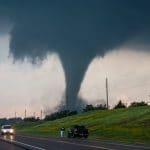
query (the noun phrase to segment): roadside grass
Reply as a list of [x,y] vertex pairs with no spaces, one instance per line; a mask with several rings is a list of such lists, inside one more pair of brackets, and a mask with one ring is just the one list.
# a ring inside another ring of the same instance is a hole
[[16,124],[15,126],[16,130],[18,133],[34,135],[41,136],[53,136],[58,137],[60,133],[60,129],[62,126],[66,128],[66,132],[67,134],[67,129],[72,125],[77,124],[81,124],[86,126],[89,130],[90,134],[89,139],[106,140],[121,141],[125,142],[132,143],[150,144],[150,106],[145,106],[141,107],[138,107],[122,109],[110,110],[106,110],[92,111],[83,113],[73,116],[66,117],[61,119],[58,119],[54,121],[40,122],[30,123]]

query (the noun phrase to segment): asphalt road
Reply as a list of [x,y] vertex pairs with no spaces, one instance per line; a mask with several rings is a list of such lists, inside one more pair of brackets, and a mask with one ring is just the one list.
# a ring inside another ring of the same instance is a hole
[[[10,139],[14,141],[16,141],[20,143],[27,144],[28,146],[32,146],[32,149],[35,150],[150,150],[150,147],[146,147],[141,145],[131,145],[123,144],[98,141],[92,141],[80,139],[72,139],[54,138],[46,138],[34,137],[18,135],[16,135],[12,137],[8,136],[4,138],[6,139]],[[11,147],[9,148],[6,147],[6,150],[20,150],[20,148],[15,147],[12,143],[12,145],[7,143],[1,142],[0,143],[0,149],[1,149],[4,150],[5,150],[5,146],[3,149],[1,147],[1,145]]]
[[0,140],[0,150],[25,150],[23,148],[10,144],[6,142]]

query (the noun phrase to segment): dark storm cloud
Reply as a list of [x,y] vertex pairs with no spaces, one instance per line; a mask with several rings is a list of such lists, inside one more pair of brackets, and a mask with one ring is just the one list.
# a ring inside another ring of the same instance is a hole
[[[27,57],[34,59],[38,57],[43,59],[49,51],[58,53],[62,61],[66,76],[67,86],[67,102],[68,108],[75,108],[76,102],[76,97],[85,71],[92,58],[93,58],[97,55],[104,55],[107,51],[120,45],[128,40],[132,39],[135,36],[142,34],[143,38],[148,34],[150,33],[150,12],[149,8],[150,4],[148,0],[143,1],[139,0],[136,1],[132,0],[93,0],[54,0],[50,1],[44,0],[29,0],[31,1],[17,0],[9,1],[0,1],[1,22],[6,16],[12,21],[13,27],[11,33],[10,52],[15,59],[23,59]],[[146,41],[149,41],[149,37],[146,36]]]

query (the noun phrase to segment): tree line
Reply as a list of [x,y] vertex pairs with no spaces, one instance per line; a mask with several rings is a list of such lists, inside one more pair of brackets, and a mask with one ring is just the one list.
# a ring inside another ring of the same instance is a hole
[[[42,121],[51,121],[62,118],[69,116],[75,115],[79,112],[76,111],[64,110],[56,112],[55,112],[45,116],[44,120]],[[79,113],[89,112],[87,111],[101,110],[105,110],[107,109],[106,104],[102,105],[104,104],[100,104],[96,106],[91,105],[93,104],[89,104],[84,107],[86,108],[83,108],[82,112]],[[142,106],[147,106],[148,104],[146,102],[142,101],[140,102],[132,102],[128,107],[128,108]],[[124,103],[120,100],[114,107],[113,109],[126,108],[127,108],[126,104]],[[24,121],[27,122],[35,122],[40,120],[39,118],[33,117],[27,117],[29,118],[25,118]]]

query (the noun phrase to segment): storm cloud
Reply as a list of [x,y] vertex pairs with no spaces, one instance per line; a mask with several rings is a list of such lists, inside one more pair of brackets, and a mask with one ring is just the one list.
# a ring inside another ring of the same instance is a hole
[[10,31],[11,40],[10,41],[10,53],[14,58],[15,60],[27,58],[34,60],[38,59],[44,59],[50,51],[58,54],[62,62],[65,73],[66,81],[67,85],[66,90],[66,107],[73,110],[83,103],[77,100],[77,95],[82,80],[88,65],[96,55],[104,56],[106,52],[118,47],[127,42],[135,39],[134,44],[128,42],[133,46],[140,43],[143,44],[148,44],[150,31],[150,12],[149,8],[150,4],[149,0],[136,0],[138,1],[130,0],[113,0],[115,1],[107,0],[73,0],[55,0],[50,1],[46,0],[45,1],[39,0],[22,1],[18,0],[8,1],[4,1],[0,0],[0,12],[1,28],[0,32],[2,33],[7,30],[10,24],[12,27]]

